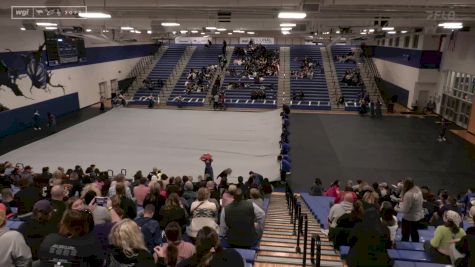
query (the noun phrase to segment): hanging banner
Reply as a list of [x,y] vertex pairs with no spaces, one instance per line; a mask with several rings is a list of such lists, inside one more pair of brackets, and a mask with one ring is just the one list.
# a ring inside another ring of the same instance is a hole
[[274,39],[273,37],[240,37],[240,44],[247,44],[250,42],[251,38],[255,44],[264,44],[262,45],[269,44],[267,45],[275,44]]
[[175,44],[207,44],[209,38],[201,37],[189,37],[179,36],[175,38]]

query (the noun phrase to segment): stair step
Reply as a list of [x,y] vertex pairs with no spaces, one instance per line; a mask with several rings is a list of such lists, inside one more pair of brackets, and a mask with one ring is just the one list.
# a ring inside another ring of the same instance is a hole
[[[296,246],[287,247],[277,246],[260,246],[259,249],[259,251],[274,251],[279,252],[296,253]],[[334,250],[323,250],[322,248],[321,253],[323,255],[327,255],[336,256],[340,255]],[[310,247],[308,244],[307,253],[310,253]],[[303,249],[303,245],[301,244],[300,246],[302,250]]]
[[[302,259],[289,258],[281,257],[266,256],[258,255],[256,258],[255,262],[281,263],[288,264],[300,266],[302,265]],[[321,260],[320,262],[320,266],[325,267],[339,267],[344,265],[340,262],[336,261],[327,261]],[[311,260],[307,260],[306,265],[311,266],[312,266]]]
[[[269,251],[260,251],[259,250],[258,255],[263,256],[286,257],[303,259],[303,255],[301,253],[291,252],[292,253],[287,252]],[[340,261],[340,256],[338,255],[321,255],[321,260],[336,261]],[[307,254],[307,259],[311,259],[311,256],[309,252]]]
[[[291,243],[295,243],[297,242],[296,238],[294,239],[285,238],[272,236],[263,236],[261,239],[261,241],[270,242],[274,242]],[[334,245],[327,239],[321,240],[321,242],[322,245],[330,246]],[[302,238],[301,241],[303,240]],[[308,240],[310,240],[309,238]]]

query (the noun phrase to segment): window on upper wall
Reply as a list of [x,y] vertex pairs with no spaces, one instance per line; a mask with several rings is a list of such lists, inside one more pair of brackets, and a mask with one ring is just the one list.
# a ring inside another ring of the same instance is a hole
[[417,49],[418,47],[419,35],[414,35],[413,38],[412,48],[413,48]]
[[393,46],[393,38],[390,38],[389,41],[389,46]]
[[394,45],[395,47],[399,47],[400,39],[401,38],[397,37],[395,39],[395,44]]
[[409,47],[410,41],[410,36],[405,36],[404,39],[404,47],[407,48]]

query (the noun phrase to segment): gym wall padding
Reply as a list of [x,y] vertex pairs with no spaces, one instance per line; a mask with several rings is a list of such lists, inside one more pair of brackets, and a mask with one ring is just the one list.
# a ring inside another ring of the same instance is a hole
[[420,50],[401,48],[391,47],[375,46],[371,46],[366,48],[367,53],[369,53],[372,57],[388,61],[399,64],[421,69],[438,69],[440,66],[442,55],[442,53],[438,51],[426,50]]
[[41,122],[47,122],[47,112],[50,112],[57,117],[79,110],[79,103],[78,92],[70,94],[48,100],[30,105],[11,110],[0,112],[0,137],[8,135],[14,134],[24,129],[32,126],[33,122],[33,115],[36,109],[38,109],[41,115]]

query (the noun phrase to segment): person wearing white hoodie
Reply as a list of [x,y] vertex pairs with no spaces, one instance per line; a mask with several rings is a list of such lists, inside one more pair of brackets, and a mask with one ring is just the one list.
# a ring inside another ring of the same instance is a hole
[[27,245],[21,233],[17,231],[10,230],[6,225],[6,212],[7,208],[4,204],[0,203],[0,266],[5,267],[17,267],[30,266],[32,262],[32,254],[30,249]]
[[334,204],[331,208],[329,212],[328,218],[329,226],[329,231],[328,235],[330,240],[332,240],[333,236],[334,229],[336,228],[338,219],[343,215],[351,212],[353,208],[353,204],[354,200],[353,195],[350,193],[346,193],[343,198],[343,199],[344,200],[337,204]]

